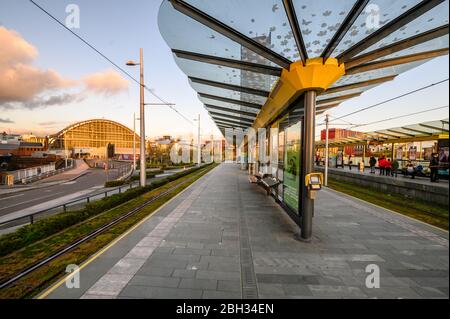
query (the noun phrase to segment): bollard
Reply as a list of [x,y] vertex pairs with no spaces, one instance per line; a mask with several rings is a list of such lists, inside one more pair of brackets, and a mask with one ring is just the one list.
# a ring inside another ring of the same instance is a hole
[[30,224],[33,224],[34,223],[34,219],[33,215],[30,215]]

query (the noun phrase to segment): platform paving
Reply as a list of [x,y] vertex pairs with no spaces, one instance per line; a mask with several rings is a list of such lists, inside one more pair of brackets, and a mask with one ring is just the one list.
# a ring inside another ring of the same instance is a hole
[[[63,284],[51,292],[46,298],[170,298],[193,299],[314,298],[449,298],[449,256],[448,233],[408,218],[330,190],[322,190],[317,199],[313,230],[314,236],[311,244],[295,240],[298,228],[272,198],[266,196],[264,190],[248,181],[246,174],[233,164],[222,164],[170,202],[137,228],[91,262],[83,267],[80,274],[81,285],[80,289],[69,289]],[[380,288],[366,288],[366,266],[376,264],[380,270]]]

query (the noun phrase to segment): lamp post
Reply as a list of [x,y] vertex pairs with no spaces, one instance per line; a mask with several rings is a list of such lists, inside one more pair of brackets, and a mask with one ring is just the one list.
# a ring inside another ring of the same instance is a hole
[[200,167],[201,165],[201,117],[199,113],[198,118],[199,119],[194,119],[194,121],[198,121],[198,135],[197,152],[197,160],[198,162],[197,166]]
[[144,71],[143,54],[143,50],[141,47],[140,52],[140,64],[132,61],[128,61],[125,65],[131,66],[135,66],[140,65],[140,186],[145,188],[146,184],[146,169],[145,146],[145,114],[144,91]]
[[136,118],[136,114],[134,112],[133,115],[133,133],[134,131],[133,140],[133,170],[135,171],[137,167],[136,162],[136,121],[139,120],[140,120],[140,118]]

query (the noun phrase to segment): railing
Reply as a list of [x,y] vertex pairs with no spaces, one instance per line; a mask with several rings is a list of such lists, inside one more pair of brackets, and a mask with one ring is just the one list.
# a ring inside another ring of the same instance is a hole
[[[58,212],[67,212],[70,207],[78,207],[80,208],[94,201],[109,197],[115,194],[121,194],[125,190],[132,189],[139,186],[139,182],[132,182],[132,183],[117,187],[109,189],[84,197],[78,198],[74,200],[58,205],[29,214],[8,220],[4,221],[0,221],[0,229],[7,229],[12,227],[21,226],[29,223],[32,224],[40,217],[44,217],[55,214]],[[10,225],[5,227],[4,226],[10,224]]]
[[[20,183],[25,184],[56,175],[64,172],[74,167],[74,160],[70,160],[70,165],[62,169],[56,170],[55,167],[55,163],[42,166],[8,172],[3,172],[0,178],[0,185],[7,185],[7,176],[14,176],[14,184]],[[33,174],[29,176],[28,172],[32,172]]]

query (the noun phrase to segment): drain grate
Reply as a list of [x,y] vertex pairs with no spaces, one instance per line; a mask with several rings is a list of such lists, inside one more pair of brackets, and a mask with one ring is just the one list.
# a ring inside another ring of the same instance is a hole
[[243,206],[241,205],[239,212],[239,227],[240,255],[240,259],[242,286],[242,299],[258,299],[258,292],[255,275],[253,261],[248,228],[246,217],[243,211]]

